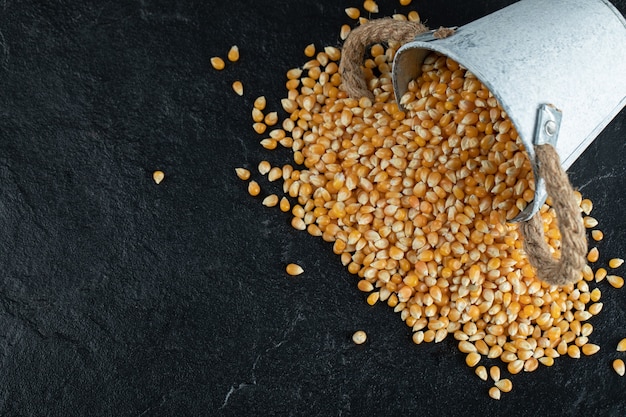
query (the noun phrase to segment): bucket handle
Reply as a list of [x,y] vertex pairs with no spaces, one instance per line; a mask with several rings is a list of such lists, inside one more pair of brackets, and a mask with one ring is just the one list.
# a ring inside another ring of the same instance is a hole
[[[548,195],[552,197],[553,207],[556,213],[561,234],[561,255],[558,260],[553,257],[545,240],[543,224],[540,211],[527,221],[520,224],[520,229],[524,239],[524,248],[530,263],[535,269],[538,278],[552,285],[567,285],[580,280],[582,270],[586,264],[587,242],[585,229],[569,178],[562,168],[558,154],[552,143],[537,142],[534,147],[538,170],[538,177],[544,178]],[[354,29],[345,40],[339,67],[339,72],[342,78],[343,88],[350,97],[357,98],[364,97],[373,98],[373,94],[367,87],[361,67],[366,48],[373,43],[396,41],[402,44],[413,40],[418,34],[428,31],[427,27],[418,22],[400,21],[388,17],[370,21]],[[445,28],[440,28],[433,33],[434,37],[448,37],[455,31]]]

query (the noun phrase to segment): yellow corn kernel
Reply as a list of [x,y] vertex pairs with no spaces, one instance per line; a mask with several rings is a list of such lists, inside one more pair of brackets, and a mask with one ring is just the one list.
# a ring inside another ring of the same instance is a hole
[[258,170],[261,175],[265,175],[266,174],[270,171],[271,167],[270,163],[268,161],[264,160],[258,164]]
[[599,282],[605,279],[607,275],[607,270],[604,268],[598,268],[595,273],[595,281],[598,282]]
[[596,230],[592,230],[591,234],[592,238],[596,241],[600,241],[602,240],[604,236],[602,231],[595,229]]
[[407,15],[408,20],[414,22],[420,22],[420,17],[418,13],[419,12],[412,10],[414,11],[410,11]]
[[585,216],[583,219],[583,223],[586,228],[592,228],[598,225],[598,221],[594,218],[590,216]]
[[[159,170],[153,172],[153,179],[156,184],[160,184],[163,180],[165,176],[164,172]],[[236,173],[239,175],[239,172]]]
[[358,8],[350,7],[352,8],[346,8],[345,11],[346,14],[349,18],[354,19],[358,19],[360,15],[360,12]]
[[367,338],[367,335],[365,331],[361,330],[360,330],[358,331],[357,331],[353,334],[352,339],[355,344],[360,345],[366,342]]
[[267,129],[267,125],[265,123],[257,122],[252,125],[252,126],[255,132],[259,134],[263,134],[266,130]]
[[282,197],[280,201],[279,206],[280,210],[284,212],[289,212],[291,207],[290,204],[289,200],[285,197]]
[[481,359],[481,355],[479,353],[475,352],[471,352],[466,355],[466,363],[469,367],[473,367],[476,366]]
[[372,292],[367,298],[367,303],[371,306],[373,306],[379,300],[380,296],[379,292]]
[[343,40],[347,39],[348,36],[351,31],[351,27],[349,25],[345,24],[341,26],[340,33],[340,39]]
[[599,252],[597,248],[598,247],[593,247],[589,252],[587,256],[587,259],[588,261],[593,263],[597,261],[599,257]]
[[592,355],[596,353],[600,350],[600,346],[595,344],[588,343],[584,345],[583,345],[581,349],[583,354],[587,356],[588,356]]
[[316,52],[316,49],[314,44],[312,43],[310,44],[309,44],[305,47],[304,52],[305,56],[310,58],[314,56]]
[[494,386],[489,389],[488,393],[491,398],[496,400],[500,400],[501,396],[501,392],[499,388],[495,386]]
[[617,358],[619,359],[615,359],[612,363],[612,366],[616,373],[621,376],[624,376],[625,372],[625,365],[623,361],[624,360]]
[[235,168],[236,174],[241,180],[248,180],[250,177],[250,171],[244,168],[238,167],[239,168]]
[[266,105],[266,97],[264,96],[260,96],[256,98],[253,104],[253,107],[258,110],[261,111],[265,109]]
[[249,182],[248,187],[248,193],[252,196],[256,196],[260,194],[260,187],[258,183],[255,181],[253,180]]
[[237,80],[232,83],[232,88],[235,93],[240,96],[243,96],[244,91],[243,90],[243,85],[241,81]]
[[476,367],[475,372],[478,377],[483,380],[486,381],[488,377],[486,368],[482,365]]
[[587,199],[583,199],[580,204],[581,210],[587,215],[589,215],[591,212],[593,208],[593,204],[591,200]]
[[278,203],[278,196],[274,194],[272,194],[267,196],[263,199],[262,204],[267,207],[275,207]]
[[626,351],[626,338],[624,338],[620,340],[617,346],[617,348],[616,350],[621,352],[622,351]]
[[234,62],[238,61],[240,56],[238,46],[234,45],[229,49],[227,56],[228,60],[232,62]]
[[291,263],[286,266],[286,273],[292,276],[296,276],[301,274],[305,271],[303,269],[300,265],[293,263]]
[[219,57],[212,57],[211,59],[210,57],[210,62],[213,68],[217,70],[223,70],[225,67],[225,63],[223,59]]
[[371,13],[377,13],[379,12],[379,8],[377,4],[374,0],[365,0],[363,4],[363,8],[367,11]]
[[505,378],[500,380],[496,381],[494,385],[503,392],[506,393],[510,392],[512,389],[512,383],[510,379]]
[[491,378],[492,378],[494,382],[498,382],[500,379],[501,375],[500,368],[497,366],[491,366],[489,372]]
[[613,287],[618,289],[623,287],[624,283],[624,279],[622,277],[615,275],[607,275],[606,279]]
[[618,258],[612,258],[608,263],[610,268],[614,269],[618,268],[624,263],[624,259]]
[[406,6],[410,5],[412,0],[399,0],[400,5],[405,6]]

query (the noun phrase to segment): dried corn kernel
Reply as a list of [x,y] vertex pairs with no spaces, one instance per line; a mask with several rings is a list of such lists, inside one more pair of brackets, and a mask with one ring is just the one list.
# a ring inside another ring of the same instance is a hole
[[612,366],[616,373],[621,376],[624,376],[625,372],[625,365],[623,361],[624,360],[617,358],[619,359],[615,359],[612,363]]
[[256,98],[253,104],[253,108],[261,111],[265,109],[266,105],[266,97],[264,96],[260,96]]
[[[315,55],[316,51],[315,45],[312,43],[305,47],[304,52],[305,56],[309,57],[313,57]],[[299,75],[298,76],[299,78]]]
[[263,199],[262,204],[267,207],[275,207],[278,203],[278,197],[276,194],[272,194],[270,195],[269,195]]
[[354,19],[358,19],[360,15],[360,12],[358,8],[350,7],[352,8],[346,8],[345,11],[346,14],[349,18]]
[[606,278],[609,283],[615,288],[622,288],[624,284],[624,280],[622,277],[615,275],[607,275]]
[[512,389],[512,383],[510,379],[501,379],[497,381],[496,381],[494,385],[502,392],[507,393],[511,391]]
[[240,81],[237,80],[232,83],[232,88],[235,93],[240,96],[243,96],[244,91],[243,90],[243,85],[241,81]]
[[486,381],[488,377],[486,368],[482,365],[476,367],[475,372],[478,377],[483,380]]
[[159,170],[153,172],[153,179],[156,184],[160,184],[163,180],[165,176],[164,172]]
[[289,275],[294,276],[301,275],[304,271],[302,267],[296,264],[292,263],[291,263],[286,266],[286,271]]
[[253,180],[249,182],[248,187],[248,193],[252,196],[256,196],[260,194],[260,187],[258,183],[255,181]]
[[501,392],[499,388],[495,386],[494,386],[489,389],[488,393],[491,398],[496,400],[500,400],[501,396]]
[[602,231],[598,230],[592,230],[591,234],[592,238],[596,241],[600,241],[602,240],[604,236]]
[[587,260],[592,263],[597,261],[599,257],[599,252],[596,246],[589,251],[589,252],[587,256]]
[[626,338],[624,338],[620,340],[617,346],[617,351],[626,351]]
[[238,46],[234,45],[233,45],[228,52],[227,57],[229,61],[234,62],[238,61],[240,56]]
[[619,268],[624,262],[624,259],[618,258],[614,258],[610,260],[609,261],[609,267],[613,269]]
[[360,345],[366,342],[367,339],[367,335],[365,331],[361,330],[357,331],[353,334],[352,339],[355,344]]
[[250,171],[244,168],[238,167],[239,168],[235,168],[236,174],[241,180],[248,180],[250,177]]
[[374,0],[365,0],[363,4],[363,8],[367,11],[371,13],[377,13],[379,12],[379,8],[377,4]]
[[270,171],[271,167],[270,163],[268,161],[264,160],[258,164],[258,170],[261,175],[265,175],[266,174]]
[[210,62],[213,68],[217,70],[223,70],[225,67],[225,63],[223,59],[219,57],[212,57],[210,60]]

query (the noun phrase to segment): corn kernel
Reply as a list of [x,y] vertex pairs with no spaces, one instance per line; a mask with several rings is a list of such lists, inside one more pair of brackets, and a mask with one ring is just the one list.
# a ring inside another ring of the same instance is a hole
[[223,70],[225,67],[225,63],[223,59],[219,57],[212,57],[210,60],[210,62],[213,68],[217,70]]
[[238,46],[234,45],[233,45],[228,52],[227,57],[229,61],[234,62],[238,61],[240,56]]
[[302,274],[304,271],[302,267],[296,264],[292,263],[291,263],[286,266],[286,273],[292,276],[296,276]]

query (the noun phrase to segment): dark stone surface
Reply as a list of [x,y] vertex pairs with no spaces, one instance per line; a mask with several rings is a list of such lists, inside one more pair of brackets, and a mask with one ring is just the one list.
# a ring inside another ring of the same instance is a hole
[[[249,124],[253,98],[266,94],[269,109],[279,110],[286,69],[303,64],[304,45],[339,45],[339,26],[350,21],[342,11],[358,1],[317,1],[62,1],[46,2],[0,0],[0,416],[206,416],[541,415],[625,415],[624,382],[610,368],[618,339],[626,336],[626,303],[623,292],[601,282],[605,310],[591,321],[595,327],[591,340],[603,347],[594,357],[558,359],[554,367],[514,377],[514,390],[497,402],[487,398],[488,383],[479,380],[465,364],[453,341],[415,346],[402,320],[384,305],[370,307],[327,243],[291,229],[287,215],[263,207],[234,175],[235,166],[255,167],[262,158],[285,164],[290,154],[263,150]],[[625,111],[621,112],[569,171],[573,184],[596,203],[594,212],[606,237],[599,245],[603,265],[610,257],[626,255]],[[413,4],[431,27],[463,24],[513,2],[444,0]],[[240,45],[242,60],[219,73],[210,68],[209,58],[225,53],[232,44]],[[285,277],[283,264],[294,261],[304,266],[306,274],[296,278]],[[368,344],[355,347],[349,336],[359,327],[369,332]],[[395,1],[380,2],[383,15],[406,10]],[[235,78],[244,81],[245,97],[237,97],[229,87]],[[156,168],[167,173],[164,182],[156,186],[150,176]],[[613,2],[624,14],[626,2]]]

